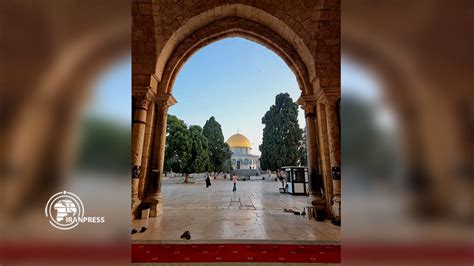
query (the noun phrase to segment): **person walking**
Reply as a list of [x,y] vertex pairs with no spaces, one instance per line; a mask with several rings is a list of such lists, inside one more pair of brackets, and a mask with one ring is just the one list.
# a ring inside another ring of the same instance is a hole
[[236,186],[238,178],[236,174],[234,174],[233,179],[233,192],[237,191],[236,190]]
[[282,183],[282,187],[283,189],[285,188],[284,179],[284,178],[280,171],[277,171],[277,177],[280,181]]
[[206,187],[207,189],[210,185],[211,187],[211,181],[209,175],[210,174],[207,174],[206,183]]

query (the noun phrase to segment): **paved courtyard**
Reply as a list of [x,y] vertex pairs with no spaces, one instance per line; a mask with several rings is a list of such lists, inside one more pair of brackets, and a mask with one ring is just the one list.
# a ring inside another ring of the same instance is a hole
[[258,180],[248,181],[238,181],[237,192],[232,192],[232,182],[228,180],[212,180],[211,188],[206,188],[204,181],[200,180],[193,184],[173,183],[166,179],[162,186],[162,193],[164,198],[163,215],[156,218],[150,218],[147,224],[142,220],[135,220],[132,225],[139,230],[142,225],[149,228],[144,232],[131,235],[133,240],[180,240],[180,236],[186,229],[191,232],[192,240],[261,240],[340,241],[340,227],[332,225],[329,221],[317,222],[313,219],[284,212],[285,208],[301,212],[307,204],[307,197],[279,193],[278,188],[282,186],[280,182]]

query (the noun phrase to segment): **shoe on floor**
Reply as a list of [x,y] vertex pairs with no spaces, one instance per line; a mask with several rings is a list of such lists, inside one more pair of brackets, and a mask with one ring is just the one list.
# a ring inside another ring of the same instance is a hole
[[191,238],[190,232],[189,231],[185,231],[181,236],[180,238],[184,238],[188,240],[192,239]]

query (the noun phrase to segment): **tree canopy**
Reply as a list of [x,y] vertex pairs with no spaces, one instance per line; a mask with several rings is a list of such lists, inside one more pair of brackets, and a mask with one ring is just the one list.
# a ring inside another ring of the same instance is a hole
[[190,134],[184,121],[178,119],[174,116],[168,116],[168,120],[169,122],[167,128],[166,146],[165,153],[165,170],[183,173],[187,170],[187,167],[191,158],[191,154],[192,144]]
[[301,158],[301,144],[303,140],[303,130],[299,127],[298,120],[298,106],[291,98],[288,93],[279,93],[275,99],[275,104],[271,106],[262,119],[262,124],[264,124],[263,135],[263,140],[259,148],[261,152],[260,165],[263,170],[276,170],[287,165],[297,165]]
[[184,121],[179,119],[179,118],[173,115],[169,115],[168,113],[167,120],[167,130],[166,132],[168,135],[170,127],[172,127],[174,123],[178,122],[182,121],[180,122],[184,123]]
[[191,144],[191,155],[189,159],[184,173],[197,173],[204,172],[209,170],[211,165],[209,158],[208,142],[206,138],[202,133],[202,127],[195,125],[189,126],[189,133]]
[[203,130],[203,134],[206,138],[208,142],[209,146],[209,156],[211,164],[210,165],[210,170],[214,172],[229,172],[230,170],[230,164],[226,162],[229,161],[231,157],[232,153],[228,145],[224,141],[221,125],[217,122],[213,116],[205,123]]
[[209,158],[208,141],[202,133],[202,128],[196,125],[192,125],[188,128],[184,121],[177,118],[176,116],[168,115],[167,134],[166,140],[165,161],[165,171],[172,171],[186,174],[186,182],[189,173],[198,173],[207,171],[211,168],[211,163]]

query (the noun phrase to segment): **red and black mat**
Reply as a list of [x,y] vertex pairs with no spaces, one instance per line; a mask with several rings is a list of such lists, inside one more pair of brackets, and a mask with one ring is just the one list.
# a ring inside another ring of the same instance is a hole
[[169,263],[174,262],[178,263],[195,262],[267,262],[290,263],[340,263],[341,259],[341,250],[340,245],[321,244],[313,245],[283,244],[237,244],[234,243],[230,244],[132,244],[132,262],[139,263]]

